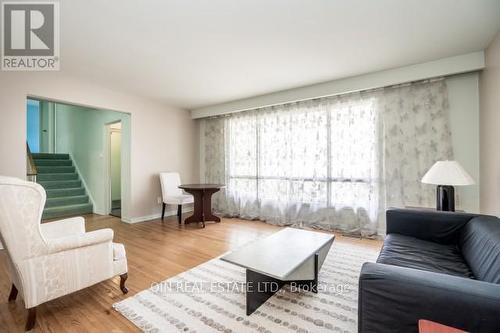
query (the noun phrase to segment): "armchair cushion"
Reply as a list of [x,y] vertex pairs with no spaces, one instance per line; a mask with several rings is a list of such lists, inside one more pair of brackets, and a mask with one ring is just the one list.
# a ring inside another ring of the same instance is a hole
[[68,250],[75,249],[106,242],[112,242],[113,236],[113,229],[101,229],[94,231],[85,233],[50,239],[47,242],[49,253],[55,253]]
[[443,273],[468,278],[473,278],[473,274],[463,259],[457,246],[453,245],[445,245],[426,241],[413,237],[396,234],[388,234],[385,240],[383,248],[377,261],[379,263],[411,268],[439,273]]
[[66,236],[85,233],[85,225],[83,217],[75,217],[41,224],[40,227],[42,234],[46,239],[63,237]]

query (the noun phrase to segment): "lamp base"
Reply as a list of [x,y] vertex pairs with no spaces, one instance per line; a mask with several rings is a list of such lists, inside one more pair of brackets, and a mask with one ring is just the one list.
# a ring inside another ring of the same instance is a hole
[[455,199],[454,188],[453,186],[445,185],[438,185],[437,188],[436,204],[438,212],[439,211],[450,211],[454,212],[455,210]]

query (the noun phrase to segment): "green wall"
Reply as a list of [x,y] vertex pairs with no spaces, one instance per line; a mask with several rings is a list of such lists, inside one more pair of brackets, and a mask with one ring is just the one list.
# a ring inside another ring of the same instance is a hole
[[[99,110],[76,106],[56,103],[55,107],[56,119],[56,152],[71,154],[94,204],[94,212],[98,214],[108,214],[107,206],[110,194],[107,179],[107,172],[108,168],[105,147],[105,142],[107,138],[107,125],[118,121],[122,122],[121,137],[122,152],[120,164],[121,168],[121,184],[122,202],[125,196],[130,197],[130,114],[105,110]],[[122,216],[127,216],[129,207],[122,207]]]

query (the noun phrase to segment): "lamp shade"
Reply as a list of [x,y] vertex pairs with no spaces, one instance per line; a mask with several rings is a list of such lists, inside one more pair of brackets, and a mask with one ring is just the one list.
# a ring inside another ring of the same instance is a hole
[[470,185],[475,184],[473,179],[457,161],[438,161],[429,169],[422,179],[422,183],[440,185],[449,185],[453,186]]

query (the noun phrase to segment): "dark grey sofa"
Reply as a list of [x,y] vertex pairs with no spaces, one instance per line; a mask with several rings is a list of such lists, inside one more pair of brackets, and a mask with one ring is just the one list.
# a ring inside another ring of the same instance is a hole
[[402,209],[391,209],[386,212],[387,232],[383,247],[376,263],[365,263],[362,268],[359,283],[359,314],[358,331],[363,333],[418,332],[418,319],[425,319],[434,321],[470,332],[500,332],[500,219],[492,216],[448,212]]

